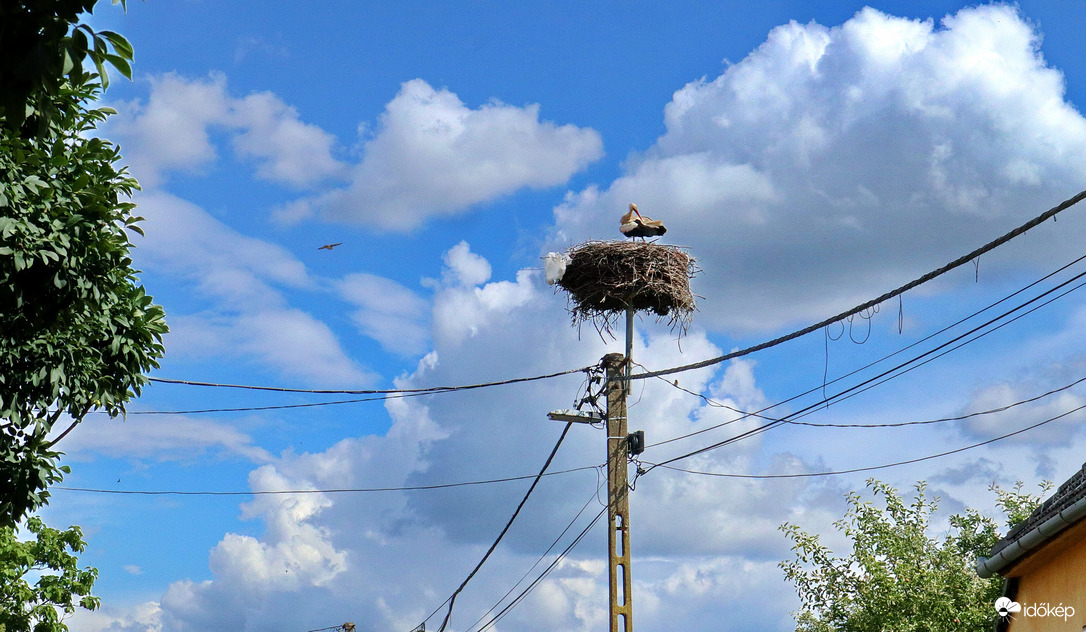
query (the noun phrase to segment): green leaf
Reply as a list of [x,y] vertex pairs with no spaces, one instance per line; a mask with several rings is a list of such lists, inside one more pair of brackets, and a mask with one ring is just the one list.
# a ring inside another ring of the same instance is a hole
[[63,51],[63,56],[62,75],[68,75],[71,71],[75,64],[75,63],[69,50],[66,46]]
[[127,60],[132,60],[134,55],[133,48],[126,38],[116,32],[105,30],[97,33],[102,37],[109,41],[113,47],[117,55]]
[[128,61],[120,56],[108,54],[104,58],[112,64],[122,75],[130,80],[132,79],[132,70]]

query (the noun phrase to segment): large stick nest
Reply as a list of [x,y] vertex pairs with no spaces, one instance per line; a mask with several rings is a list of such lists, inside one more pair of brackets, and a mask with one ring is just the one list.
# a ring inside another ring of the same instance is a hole
[[682,336],[696,308],[695,298],[690,289],[690,279],[700,270],[691,256],[678,247],[631,241],[591,241],[573,247],[567,251],[570,261],[558,285],[568,292],[568,308],[575,326],[589,320],[599,332],[613,336],[612,329],[629,306],[638,311],[650,311],[658,315],[658,322],[666,319],[673,330],[678,327]]

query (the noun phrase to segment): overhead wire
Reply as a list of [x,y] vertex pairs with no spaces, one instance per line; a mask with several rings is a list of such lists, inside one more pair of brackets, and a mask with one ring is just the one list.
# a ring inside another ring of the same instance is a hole
[[[1055,296],[1004,322],[1000,323],[988,330],[977,333],[975,337],[967,339],[911,366],[905,368],[900,372],[871,383],[862,384],[862,388],[854,388],[837,395],[833,401],[841,401],[850,398],[927,364],[945,355],[994,332],[1004,327],[1073,292],[1086,286],[1086,280],[1060,294]],[[1086,276],[1086,272],[1033,299],[1039,299],[1079,278]],[[796,417],[800,417],[812,414],[816,410],[807,410]],[[794,418],[789,418],[786,422],[791,423]],[[970,331],[964,335],[969,335],[975,332]],[[1020,309],[1028,303],[1014,309]],[[981,327],[993,323],[990,321]],[[940,350],[942,345],[934,350]],[[1010,311],[1002,315],[1007,316]],[[949,342],[956,342],[958,338]]]
[[669,460],[662,463],[645,463],[651,466],[650,470],[658,467],[693,474],[727,478],[766,479],[801,478],[831,476],[885,469],[939,458],[959,453],[994,443],[1026,432],[1086,409],[1086,404],[1080,406],[1018,430],[983,441],[952,450],[916,458],[890,463],[873,466],[860,467],[842,470],[805,473],[779,474],[766,474],[762,475],[718,473],[697,471],[671,466]]
[[478,389],[543,380],[581,372],[586,372],[594,369],[596,365],[584,367],[535,376],[515,378],[488,382],[449,386],[440,386],[405,389],[309,389],[221,383],[164,378],[152,377],[147,379],[153,382],[168,384],[192,386],[249,390],[288,393],[356,395],[426,394]]
[[[451,618],[457,597],[474,577],[497,547],[512,525],[556,455],[558,450],[572,425],[572,422],[567,422],[560,436],[540,471],[502,530],[478,563],[446,601],[448,608],[444,619],[438,632],[444,632]],[[433,616],[432,613],[423,623]]]
[[[616,498],[610,498],[609,492],[609,501],[603,504],[601,509],[592,520],[564,550],[523,590],[489,621],[475,632],[483,632],[493,627],[542,583],[542,582],[568,555],[583,539],[609,510],[612,502],[617,502],[632,491],[632,487],[628,486],[618,491]],[[602,484],[598,482],[596,491],[597,495]],[[609,461],[614,456],[614,452],[609,452]],[[590,497],[588,505],[592,501]]]
[[[667,460],[664,465],[728,445],[766,431],[783,423],[787,423],[789,419],[819,408],[828,403],[851,396],[850,394],[883,383],[885,378],[890,380],[896,372],[981,330],[1011,314],[1085,276],[1086,272],[1082,272],[1068,280],[1048,290],[964,333],[925,352],[829,397],[780,418],[719,442]],[[1015,317],[1010,323],[1065,295],[1065,293]],[[1086,285],[1085,281],[1067,292],[1073,291]],[[995,329],[982,333],[978,337],[991,333]],[[950,350],[959,348],[968,341]],[[1009,323],[1003,323],[996,328],[1001,327]]]
[[547,567],[531,584],[519,593],[517,597],[508,604],[489,621],[476,632],[483,632],[493,627],[525,598],[539,586],[542,582],[569,554],[584,538],[607,512],[609,508],[605,506],[565,549]]
[[[840,314],[776,338],[746,348],[694,363],[631,375],[626,379],[645,379],[703,368],[779,345],[827,326],[876,309],[882,303],[930,281],[979,257],[1030,230],[1086,198],[1086,189],[1005,234],[933,271]],[[327,394],[380,395],[410,393],[431,394],[492,387],[548,379],[574,373],[592,370],[595,366],[589,366],[541,375],[465,385],[427,387],[411,389],[310,389],[234,384],[152,377],[148,378],[151,382],[195,386],[295,393]]]
[[626,379],[643,379],[703,368],[769,348],[808,334],[831,324],[839,322],[873,308],[884,302],[932,280],[968,262],[1026,232],[1086,198],[1086,189],[1078,194],[971,252],[949,263],[880,296],[839,314],[774,339],[712,358],[693,363],[655,371],[631,375]]
[[[433,394],[430,390],[420,389],[416,392],[392,391],[382,392],[376,397],[362,398],[324,402],[259,406],[171,410],[137,410],[127,411],[126,415],[160,415],[205,414],[235,412],[251,412],[319,407],[360,403]],[[1086,259],[1085,255],[984,308],[877,361],[838,378],[825,382],[822,387],[835,383],[873,365],[932,338],[1040,283],[1054,275]],[[277,387],[260,387],[240,385],[232,385],[153,378],[154,381],[195,385],[266,390]],[[819,389],[813,389],[756,412],[743,414],[766,418],[759,413],[811,393]],[[699,434],[716,428],[699,429]],[[307,392],[300,389],[294,389],[286,392]],[[91,413],[105,414],[104,410]],[[654,375],[663,381],[663,375]],[[648,373],[649,369],[638,363]],[[543,376],[529,379],[543,379]],[[453,387],[444,387],[449,391]],[[696,395],[701,395],[690,391],[686,391]],[[584,370],[579,369],[572,372]]]
[[[1001,441],[1027,432],[1085,409],[1086,404],[1029,426],[983,441],[959,448],[921,457],[885,464],[831,471],[785,474],[740,474],[705,472],[676,467],[665,463],[643,462],[653,469],[657,467],[690,474],[727,478],[762,479],[807,478],[840,475],[884,469],[931,460],[959,453]],[[569,546],[523,591],[485,624],[475,632],[484,632],[491,628],[538,586],[549,574],[587,534],[605,514],[609,506],[605,506]],[[586,504],[543,555],[540,559],[543,560],[584,511]],[[1072,384],[1031,399],[1030,401],[1067,389],[1084,380],[1079,380]],[[526,574],[498,601],[499,604],[511,594],[523,581]],[[495,609],[491,609],[467,629],[472,629]],[[529,572],[539,564],[538,560]]]
[[719,406],[749,416],[754,416],[773,421],[784,421],[792,425],[833,428],[856,428],[871,429],[904,427],[942,423],[956,421],[961,421],[972,418],[1006,411],[1019,406],[1038,401],[1045,398],[1068,390],[1086,381],[1086,376],[1063,386],[1049,390],[1043,393],[999,407],[969,413],[957,416],[899,422],[865,423],[846,423],[804,422],[793,419],[779,420],[744,412],[736,408],[721,403],[701,394],[679,387],[675,388],[699,396],[711,406]]
[[[825,404],[853,396],[846,394],[855,391],[861,392],[878,384],[867,385],[920,359],[952,344],[957,341],[1058,290],[1083,277],[1086,273],[1079,273],[1070,279],[1011,309],[990,320],[984,324],[905,362],[871,379],[837,393],[803,409],[798,413],[793,413],[789,418],[810,414]],[[1049,279],[1086,259],[1084,255],[1001,299],[923,338],[877,360],[826,383],[833,384],[859,373],[932,339],[968,321]],[[779,422],[783,419],[762,415],[767,411],[825,388],[821,385],[751,413],[732,409],[741,414],[741,417],[645,446],[649,448],[695,436],[743,420],[753,415],[771,422]],[[1052,302],[1053,298],[1003,324],[1008,324],[1037,309]],[[1081,284],[1055,298],[1060,298],[1070,292],[1080,288]],[[931,360],[927,360],[918,367]]]
[[[431,490],[441,490],[473,485],[484,485],[534,479],[540,475],[521,476],[473,481],[462,481],[451,483],[438,483],[426,485],[406,485],[393,488],[353,488],[313,490],[251,490],[246,492],[236,491],[215,492],[211,491],[151,490],[108,490],[88,488],[72,488],[72,486],[57,485],[49,489],[70,492],[84,492],[100,494],[147,496],[252,496],[298,494],[334,494],[390,492],[413,492]],[[558,476],[574,472],[601,468],[595,464],[544,473],[546,477]]]
[[[132,410],[126,411],[125,415],[186,415],[238,412],[252,412],[320,407],[396,399],[428,395],[433,393],[388,393],[373,397],[307,403],[257,406],[195,409],[167,410]],[[105,414],[105,411],[91,411],[96,413]]]
[[603,483],[597,482],[597,488],[581,508],[554,540],[551,544],[540,556],[537,560],[505,594],[473,624],[467,628],[469,630],[476,627],[493,612],[507,598],[514,592],[543,561],[573,527],[583,514],[597,497],[599,490],[603,487]]
[[[785,474],[741,474],[706,472],[677,467],[663,463],[643,462],[651,468],[657,467],[690,474],[727,478],[756,479],[777,479],[821,477],[880,470],[949,456],[1001,441],[1027,432],[1085,409],[1086,405],[1082,405],[1029,426],[983,441],[955,449],[916,458],[884,464],[829,471]],[[600,519],[609,507],[605,506],[574,542],[555,560],[522,592],[484,626],[477,630],[482,632],[492,627],[536,587]],[[920,422],[925,423],[963,419],[978,415],[1004,411],[1019,405],[1032,402],[1059,392],[1064,391],[1086,380],[1082,378],[1067,385],[1027,399],[1000,408],[974,413],[956,418],[950,418]],[[544,559],[584,510],[584,506],[571,523],[547,550],[540,559]],[[499,604],[505,599],[523,582],[525,575],[499,600]],[[487,613],[468,629],[473,628],[495,608],[491,608]],[[529,572],[539,564],[538,560]]]
[[[775,346],[876,308],[882,303],[971,261],[1055,216],[1086,197],[1086,190],[1015,229],[944,266],[841,314],[768,341],[710,359],[671,368],[630,375],[625,379],[642,379],[673,374],[710,366]],[[327,390],[315,389],[300,389],[228,384],[159,378],[149,378],[154,382],[195,386],[245,389],[267,391],[318,394],[343,394],[397,396],[421,395],[484,388],[547,379],[589,370],[594,367],[583,367],[545,375],[474,384],[410,389]],[[549,458],[501,533],[479,563],[446,602],[450,606],[439,631],[444,631],[450,619],[457,596],[476,574],[505,535],[549,465],[571,424],[567,423]],[[860,468],[850,471],[864,471],[881,467],[891,467],[940,457],[985,445],[1022,433],[1082,409],[1084,406],[1074,410],[1000,437],[936,455],[869,468]],[[647,463],[651,468],[660,467],[677,470],[669,464],[763,431],[787,420],[783,418],[724,441],[657,464]],[[525,591],[480,630],[489,628],[529,591]],[[311,404],[285,405],[281,408],[299,408],[314,405],[329,405],[354,402],[342,401]],[[571,550],[606,511],[606,507],[566,551]],[[894,371],[931,353],[930,351],[890,370]],[[836,399],[858,387],[854,386],[825,400]],[[777,477],[791,475],[749,475],[750,478]],[[206,409],[210,412],[227,412],[227,409]],[[885,372],[871,379],[877,379],[890,373]],[[1021,306],[1005,313],[1001,317],[1021,308]],[[205,495],[224,495],[221,493],[208,493]],[[272,407],[252,407],[266,410]],[[963,336],[976,332],[976,328]],[[537,585],[538,579],[528,590]],[[69,488],[76,492],[80,488]],[[983,327],[995,321],[988,321]],[[482,484],[480,482],[463,484]],[[952,341],[961,340],[961,336]],[[944,343],[939,349],[950,343]]]

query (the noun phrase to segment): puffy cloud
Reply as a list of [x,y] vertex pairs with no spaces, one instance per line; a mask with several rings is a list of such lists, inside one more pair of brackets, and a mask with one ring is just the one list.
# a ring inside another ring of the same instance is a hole
[[472,205],[499,198],[524,188],[545,188],[564,184],[571,176],[602,156],[602,140],[596,131],[539,120],[539,105],[517,107],[495,101],[471,110],[448,90],[436,90],[420,78],[408,82],[386,107],[377,134],[365,143],[363,161],[351,167],[335,158],[336,138],[317,126],[302,122],[298,112],[270,91],[239,97],[230,95],[225,74],[215,72],[205,78],[192,79],[171,73],[152,78],[148,100],[116,104],[120,114],[110,120],[103,133],[120,141],[134,173],[145,186],[158,186],[171,171],[202,172],[219,157],[211,132],[226,131],[236,155],[256,162],[256,177],[297,189],[313,188],[329,181],[349,180],[348,186],[282,204],[272,215],[281,222],[294,223],[318,213],[324,218],[396,231],[410,231],[433,217],[463,213]]
[[229,100],[225,92],[225,76],[219,74],[213,75],[206,80],[189,82],[174,74],[168,74],[151,80],[151,94],[147,104],[137,103],[118,104],[119,114],[111,119],[107,128],[109,135],[118,135],[123,142],[126,158],[133,166],[137,176],[148,185],[158,182],[165,172],[174,170],[187,171],[197,170],[215,159],[217,154],[211,141],[208,128],[227,117],[230,109]]
[[309,187],[327,179],[345,175],[347,168],[333,157],[334,137],[317,126],[301,122],[296,110],[288,106],[272,93],[264,92],[249,95],[233,102],[234,114],[230,123],[241,131],[233,140],[235,147],[241,155],[258,159],[257,175],[269,181],[283,183],[299,188]]
[[461,241],[444,255],[443,283],[435,294],[433,328],[435,338],[443,346],[457,346],[476,335],[484,325],[509,317],[511,311],[539,297],[533,283],[534,271],[524,270],[518,272],[515,282],[505,281],[486,283],[491,274],[490,264],[482,257],[470,251],[470,245]]
[[269,92],[254,93],[240,99],[229,95],[225,74],[215,73],[204,79],[188,79],[174,73],[151,77],[151,91],[146,103],[136,101],[118,105],[119,115],[113,118],[106,129],[108,135],[117,135],[124,146],[126,159],[133,165],[133,171],[145,186],[153,186],[161,182],[169,171],[195,172],[204,169],[218,157],[210,135],[211,130],[226,130],[231,136],[238,156],[257,160],[257,177],[296,188],[305,188],[345,174],[345,166],[333,157],[334,137],[316,126],[301,122],[297,111]]
[[[665,110],[666,132],[647,152],[630,160],[625,173],[605,188],[592,187],[571,195],[555,211],[557,242],[617,236],[617,217],[630,201],[669,226],[667,241],[691,247],[704,272],[696,281],[702,323],[715,328],[752,331],[819,319],[857,304],[935,268],[1001,234],[1077,192],[1086,177],[1086,121],[1065,98],[1062,73],[1048,66],[1039,50],[1039,36],[1012,6],[999,4],[964,9],[936,23],[895,17],[867,8],[839,27],[792,23],[775,28],[759,48],[715,78],[694,81],[677,91]],[[1048,257],[1066,254],[1077,237],[1058,242],[1067,246],[1019,256]],[[988,273],[997,274],[999,254],[989,257]]]
[[83,630],[87,632],[162,632],[161,611],[158,602],[148,602],[126,607],[119,607],[115,604],[105,603],[98,609],[93,611],[77,609],[65,621],[69,628]]
[[[333,503],[324,494],[260,495],[243,506],[243,518],[262,518],[267,528],[262,541],[246,535],[228,534],[211,553],[211,569],[217,578],[243,590],[287,590],[306,584],[317,586],[325,585],[346,568],[345,554],[331,546],[329,530],[312,525],[312,519]],[[310,481],[295,481],[285,476],[270,464],[259,468],[250,474],[250,485],[254,491],[293,489],[312,489]]]
[[[721,629],[790,629],[795,623],[787,611],[800,605],[791,588],[780,581],[780,571],[775,562],[753,562],[740,556],[685,559],[648,565],[649,575],[642,571],[640,581],[635,574],[636,614],[640,626],[658,629],[697,629],[709,621],[719,622],[724,619]],[[750,595],[744,599],[738,595]],[[768,604],[780,605],[772,608]]]
[[353,168],[349,187],[294,205],[280,215],[284,219],[295,219],[318,210],[327,219],[362,224],[384,230],[410,231],[433,217],[462,213],[471,205],[489,201],[525,188],[542,188],[560,185],[602,155],[602,141],[596,131],[539,120],[539,105],[517,107],[493,101],[476,109],[469,108],[447,89],[437,90],[419,78],[405,83],[394,99],[387,104],[376,135],[365,144],[363,161]]
[[137,195],[138,211],[148,219],[142,226],[146,236],[139,241],[137,253],[142,263],[170,273],[178,277],[196,279],[205,293],[232,299],[240,303],[267,303],[272,293],[269,289],[274,285],[295,288],[312,287],[315,283],[302,263],[287,249],[279,245],[241,234],[196,205],[171,194],[156,191]]
[[[243,506],[243,517],[263,519],[268,529],[261,540],[247,535],[228,533],[210,553],[210,567],[214,579],[197,582],[186,580],[172,584],[161,600],[166,630],[256,629],[252,624],[246,624],[247,612],[274,609],[275,598],[281,594],[305,590],[319,592],[347,568],[346,553],[336,549],[330,541],[331,533],[325,528],[313,524],[313,519],[332,503],[323,493],[261,496]],[[249,477],[252,490],[312,489],[311,483],[289,478],[270,465],[256,469]]]
[[462,241],[444,254],[443,259],[446,267],[443,271],[443,277],[447,283],[454,283],[465,286],[481,285],[490,279],[492,271],[489,263],[482,257],[470,251],[470,246],[466,241]]

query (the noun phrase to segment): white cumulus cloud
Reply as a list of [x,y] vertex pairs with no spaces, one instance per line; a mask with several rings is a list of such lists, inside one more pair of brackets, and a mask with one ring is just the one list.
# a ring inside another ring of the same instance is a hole
[[350,186],[291,207],[282,217],[289,219],[317,211],[327,219],[367,225],[383,230],[410,231],[433,217],[459,214],[474,204],[489,201],[525,188],[544,188],[564,184],[571,176],[602,156],[602,140],[596,131],[539,120],[539,105],[518,107],[494,101],[472,110],[448,89],[435,89],[422,79],[405,82],[397,96],[388,103],[375,136],[365,143],[363,160],[352,169]]
[[[665,241],[690,247],[703,270],[694,290],[707,297],[699,306],[701,321],[715,328],[752,331],[815,320],[847,309],[929,271],[1002,234],[1079,191],[1086,178],[1086,119],[1066,100],[1063,75],[1040,54],[1038,32],[1011,5],[995,4],[964,9],[938,23],[895,17],[867,7],[839,27],[792,23],[775,28],[755,51],[714,78],[694,81],[678,90],[665,109],[666,132],[651,148],[630,161],[624,174],[605,188],[593,187],[571,194],[555,211],[557,242],[617,237],[617,219],[630,201],[669,226]],[[1030,257],[1067,253],[1074,239],[1067,237],[1066,245]]]
[[297,111],[269,92],[254,93],[244,97],[230,95],[225,74],[215,72],[205,78],[190,79],[174,73],[151,77],[151,90],[147,100],[118,104],[118,115],[110,120],[105,132],[120,141],[136,176],[146,186],[158,185],[170,171],[197,172],[207,169],[219,156],[210,133],[223,130],[231,136],[236,154],[256,161],[258,177],[294,188],[306,188],[345,174],[345,166],[332,156],[335,137],[316,126],[302,122]]

